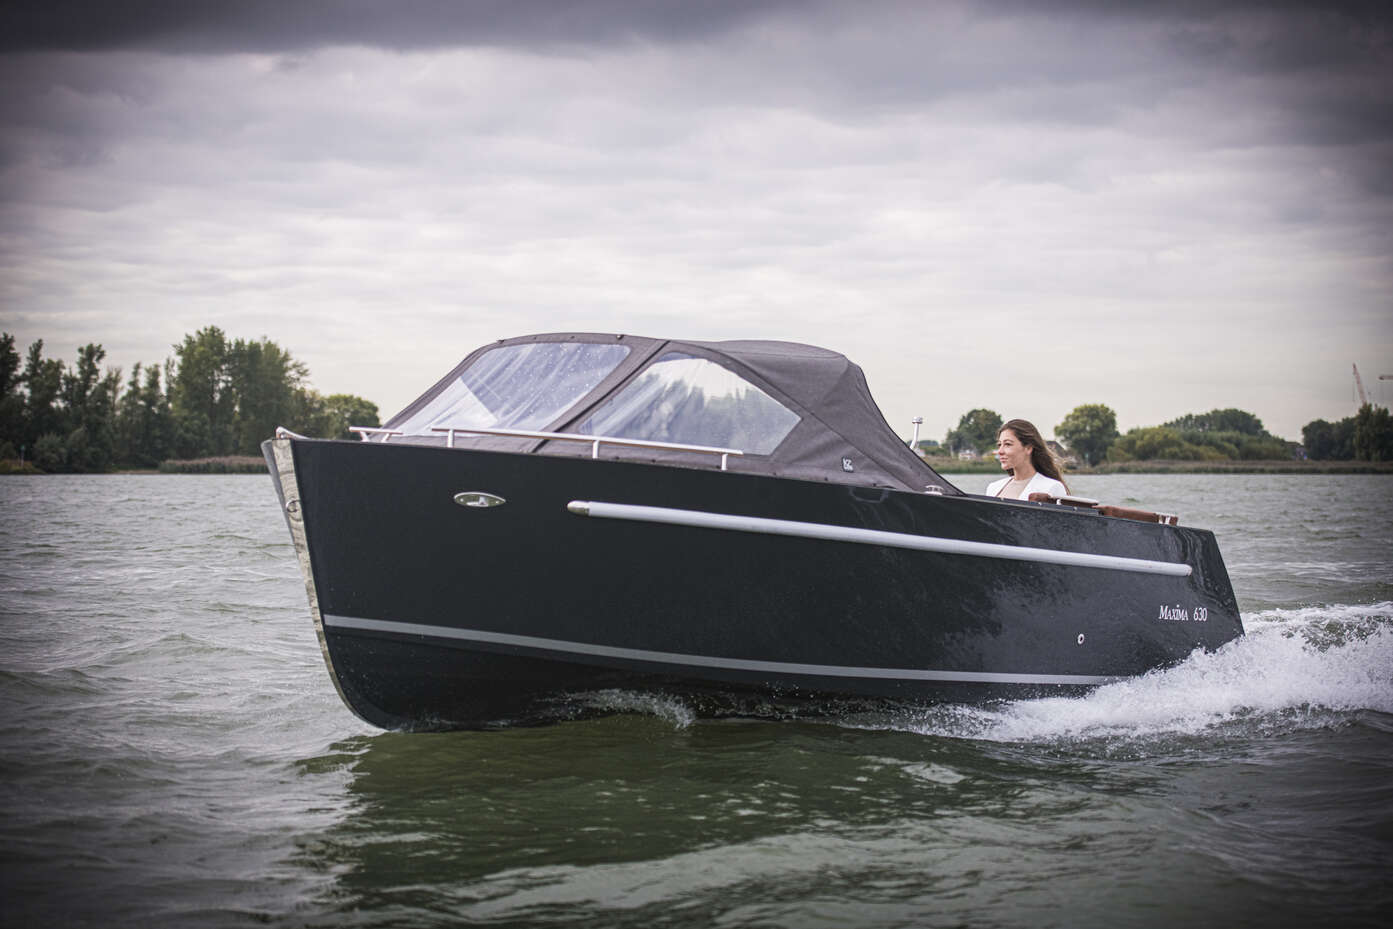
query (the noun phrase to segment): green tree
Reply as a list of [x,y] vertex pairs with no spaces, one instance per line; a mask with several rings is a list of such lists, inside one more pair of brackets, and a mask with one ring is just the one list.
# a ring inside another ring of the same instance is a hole
[[264,337],[258,341],[237,340],[230,348],[227,356],[228,388],[235,401],[234,434],[233,448],[239,454],[257,455],[261,441],[272,436],[277,426],[289,423],[296,414],[301,401],[297,396],[308,373],[306,367],[278,345]]
[[120,400],[117,418],[117,460],[120,465],[149,468],[172,455],[173,420],[168,401],[161,388],[161,369],[157,364],[146,367],[137,362],[133,368],[128,385]]
[[21,359],[15,347],[15,340],[13,335],[7,332],[0,335],[0,396],[7,396],[17,391],[20,381]]
[[138,438],[141,431],[138,427],[139,415],[138,403],[141,387],[143,364],[137,361],[132,368],[129,381],[119,400],[116,424],[116,458],[119,465],[129,465],[146,466],[142,453],[142,444]]
[[1335,423],[1331,423],[1322,419],[1315,420],[1305,425],[1302,430],[1303,443],[1308,458],[1315,460],[1352,460],[1354,456],[1354,435],[1355,421],[1353,417],[1348,417]]
[[1055,429],[1055,434],[1088,465],[1093,465],[1105,459],[1112,444],[1118,437],[1115,412],[1104,404],[1084,404],[1073,409]]
[[24,441],[24,398],[20,390],[23,382],[21,375],[21,358],[15,347],[14,335],[3,333],[0,337],[0,457],[15,457]]
[[26,389],[22,444],[36,449],[39,437],[53,434],[60,443],[65,423],[59,402],[63,386],[64,364],[59,360],[42,358],[43,342],[42,338],[32,343],[28,348],[23,379]]
[[983,408],[978,408],[969,411],[961,417],[957,428],[949,431],[945,437],[944,444],[954,454],[967,449],[973,450],[979,453],[984,453],[995,447],[998,434],[1004,422],[997,412]]
[[232,391],[228,369],[230,348],[224,333],[217,326],[209,326],[185,337],[174,349],[176,361],[172,379],[166,380],[175,426],[174,440],[178,456],[188,458],[230,454],[233,442],[233,421],[236,409],[236,399]]
[[292,414],[283,425],[295,432],[312,437],[328,437],[334,429],[329,416],[325,399],[318,391],[308,387],[304,387],[296,392],[294,409]]
[[1393,420],[1387,408],[1364,403],[1355,418],[1353,443],[1355,456],[1358,460],[1377,461],[1393,460]]
[[1267,431],[1258,417],[1249,412],[1233,408],[1212,410],[1201,414],[1188,414],[1166,423],[1161,427],[1175,431],[1187,445],[1207,449],[1219,458],[1250,460],[1290,458],[1292,453],[1291,444]]
[[374,427],[380,426],[379,413],[377,405],[357,396],[348,394],[333,394],[325,398],[325,410],[328,421],[327,426],[322,435],[329,438],[346,439],[358,437],[349,431],[349,426]]
[[61,399],[66,410],[75,420],[74,425],[81,425],[81,420],[95,398],[101,376],[100,363],[105,357],[105,352],[101,345],[90,343],[79,348],[78,361],[75,368],[65,371],[61,380]]
[[41,470],[52,473],[67,470],[67,452],[63,438],[55,433],[45,433],[33,443],[31,459],[35,466]]
[[1149,460],[1222,460],[1228,456],[1213,448],[1188,442],[1178,430],[1164,426],[1134,428],[1115,441],[1109,449],[1108,458],[1114,461]]
[[114,456],[116,403],[120,388],[120,374],[117,369],[102,375],[100,365],[105,356],[105,349],[99,344],[90,343],[78,349],[78,361],[74,368],[62,374],[60,393],[67,430],[65,441],[67,445],[66,466],[74,471],[106,471],[112,466]]
[[1295,453],[1295,444],[1271,435],[1259,436],[1230,433],[1220,433],[1236,445],[1238,458],[1245,460],[1260,460],[1291,459]]
[[1261,437],[1269,436],[1260,419],[1252,413],[1233,408],[1216,409],[1204,414],[1188,414],[1162,425],[1184,433],[1232,432]]

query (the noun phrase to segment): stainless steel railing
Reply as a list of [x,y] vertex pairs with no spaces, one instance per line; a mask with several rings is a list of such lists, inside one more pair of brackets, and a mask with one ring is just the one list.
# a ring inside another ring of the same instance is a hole
[[372,436],[381,435],[385,439],[392,436],[399,436],[405,434],[398,430],[393,430],[375,427],[364,427],[350,426],[348,431],[358,434],[361,441],[370,441]]
[[[601,444],[720,455],[720,470],[728,470],[728,460],[730,455],[743,456],[744,452],[738,449],[700,445],[582,434],[493,428],[431,427],[431,431],[447,434],[447,447],[455,447],[455,435],[478,435],[589,443],[592,448],[592,458],[598,458]],[[381,435],[383,441],[393,436],[403,435],[402,431],[367,427],[350,427],[350,431],[359,434],[361,440],[369,441],[372,436]]]

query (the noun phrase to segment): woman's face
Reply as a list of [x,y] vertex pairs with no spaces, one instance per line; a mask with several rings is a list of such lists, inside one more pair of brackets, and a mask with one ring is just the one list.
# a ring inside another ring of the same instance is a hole
[[1003,470],[1010,469],[1014,470],[1021,468],[1029,462],[1031,450],[1029,446],[1023,445],[1013,431],[1009,429],[1003,429],[999,434],[996,455]]

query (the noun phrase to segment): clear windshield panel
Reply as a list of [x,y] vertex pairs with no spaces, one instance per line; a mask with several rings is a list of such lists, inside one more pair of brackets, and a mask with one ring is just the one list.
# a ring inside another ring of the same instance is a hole
[[798,416],[761,390],[727,369],[711,361],[672,351],[662,356],[638,378],[608,400],[577,428],[580,433],[635,439],[734,448],[750,454],[770,454],[798,422]]
[[478,357],[454,382],[406,422],[396,427],[406,434],[430,434],[432,427],[541,429],[582,398],[622,362],[630,350],[623,345],[570,342],[539,342],[497,347]]

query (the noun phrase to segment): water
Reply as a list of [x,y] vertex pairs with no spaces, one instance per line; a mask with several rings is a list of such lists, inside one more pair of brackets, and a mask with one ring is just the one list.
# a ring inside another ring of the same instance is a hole
[[1162,673],[1102,688],[1083,698],[905,709],[826,720],[699,721],[679,702],[620,692],[594,698],[617,715],[529,730],[408,735],[375,731],[342,707],[320,658],[295,561],[266,476],[150,476],[0,478],[0,925],[192,926],[962,926],[1378,926],[1393,908],[1393,476],[1176,476],[1077,477],[1076,493],[1169,512],[1217,532],[1249,630],[1246,638]]

